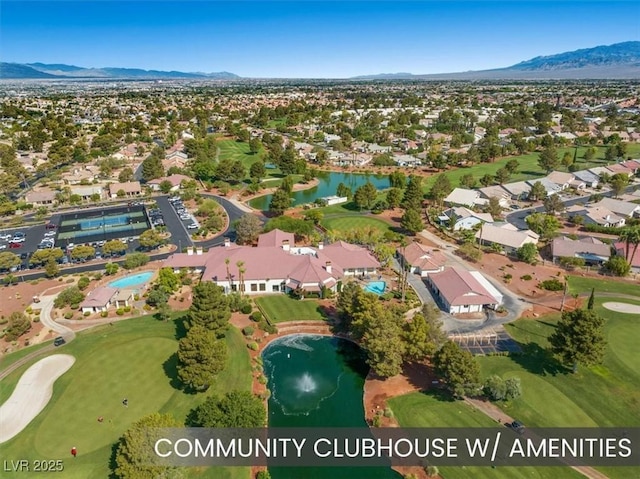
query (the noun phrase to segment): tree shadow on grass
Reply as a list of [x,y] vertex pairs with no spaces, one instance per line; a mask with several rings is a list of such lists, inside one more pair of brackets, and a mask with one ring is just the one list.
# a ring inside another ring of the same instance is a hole
[[544,376],[548,375],[555,376],[559,374],[564,374],[571,371],[563,365],[553,356],[552,352],[542,347],[539,344],[532,342],[524,344],[521,343],[522,353],[510,355],[510,358],[529,372],[537,375]]
[[429,396],[441,402],[455,402],[456,400],[450,392],[443,388],[434,388],[426,390],[420,392],[423,394]]
[[[177,365],[178,361],[177,353],[173,353],[163,364],[163,369],[169,381],[170,386],[175,389],[178,390],[182,389],[182,384],[178,377]],[[189,390],[185,392],[190,393]]]
[[186,336],[188,330],[187,326],[188,320],[188,315],[185,314],[181,316],[174,319],[175,331],[174,336],[176,340],[179,340]]
[[118,447],[120,443],[120,439],[118,441],[111,445],[111,454],[109,460],[109,468],[110,472],[109,475],[109,479],[117,479],[120,477],[116,473],[117,464],[116,459]]

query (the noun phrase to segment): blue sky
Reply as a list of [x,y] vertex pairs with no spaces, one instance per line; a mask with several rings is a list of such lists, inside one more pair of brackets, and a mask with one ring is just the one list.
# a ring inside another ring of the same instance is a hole
[[640,1],[496,1],[354,1],[206,1],[116,1],[96,0],[59,1],[1,0],[0,5],[0,60],[23,63],[34,62],[74,64],[89,67],[109,66],[188,71],[228,71],[247,77],[339,78],[385,72],[438,73],[486,69],[507,66],[532,57],[631,40],[640,40]]

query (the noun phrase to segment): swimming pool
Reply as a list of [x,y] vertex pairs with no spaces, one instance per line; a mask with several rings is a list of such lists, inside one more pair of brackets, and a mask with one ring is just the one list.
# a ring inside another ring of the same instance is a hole
[[115,288],[129,288],[141,285],[149,281],[153,275],[153,272],[149,271],[124,277],[109,283],[109,286]]
[[382,295],[385,292],[386,288],[386,282],[384,281],[372,281],[367,284],[364,288],[365,291],[373,293],[378,295]]

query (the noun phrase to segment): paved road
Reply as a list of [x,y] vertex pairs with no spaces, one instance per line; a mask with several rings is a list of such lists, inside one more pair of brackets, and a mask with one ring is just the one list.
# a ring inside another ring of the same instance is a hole
[[69,328],[54,321],[51,315],[55,298],[57,297],[57,294],[54,295],[40,296],[40,303],[34,306],[38,306],[41,308],[40,315],[40,320],[44,327],[54,331],[58,334],[63,336],[68,343],[75,338],[75,333]]

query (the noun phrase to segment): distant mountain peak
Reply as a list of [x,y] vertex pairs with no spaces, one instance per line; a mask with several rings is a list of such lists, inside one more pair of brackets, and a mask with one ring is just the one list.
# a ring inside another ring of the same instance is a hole
[[224,80],[241,78],[237,75],[229,72],[196,73],[173,71],[148,70],[132,68],[105,67],[101,68],[88,68],[64,64],[48,64],[37,62],[28,64],[6,63],[0,63],[0,79],[43,79],[47,78],[56,79],[89,79],[93,78],[100,79],[110,78],[117,79],[215,79]]

